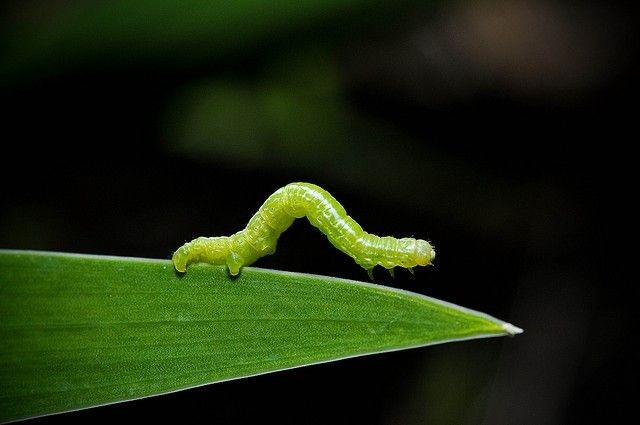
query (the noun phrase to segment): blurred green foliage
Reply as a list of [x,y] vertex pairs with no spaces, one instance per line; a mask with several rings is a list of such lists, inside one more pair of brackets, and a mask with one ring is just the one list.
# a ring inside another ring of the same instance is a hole
[[19,79],[59,74],[92,63],[108,66],[129,65],[137,66],[150,62],[162,62],[165,68],[181,69],[226,55],[269,49],[276,41],[290,45],[308,44],[308,38],[303,34],[312,34],[313,39],[338,39],[347,32],[357,30],[359,24],[371,18],[379,18],[391,11],[396,14],[413,1],[402,0],[392,3],[382,0],[281,0],[268,2],[257,0],[212,1],[196,0],[119,0],[106,2],[74,0],[62,3],[34,2],[14,5],[4,22],[2,55],[0,59],[0,75],[4,76],[5,83]]

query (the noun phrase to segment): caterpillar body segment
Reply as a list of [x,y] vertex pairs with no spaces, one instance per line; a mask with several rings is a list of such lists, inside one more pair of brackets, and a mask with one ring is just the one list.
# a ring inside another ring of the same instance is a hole
[[199,237],[177,249],[173,256],[173,262],[177,271],[184,272],[189,264],[199,262],[221,265],[226,264],[231,275],[237,275],[242,267],[254,263],[258,258],[275,253],[278,238],[282,232],[289,228],[295,219],[306,216],[310,223],[322,232],[336,248],[353,258],[355,262],[367,270],[370,276],[373,268],[378,265],[390,270],[396,267],[410,268],[432,264],[436,252],[429,242],[421,239],[407,238],[397,239],[389,236],[381,237],[365,232],[359,224],[348,215],[340,203],[326,191],[318,186],[308,183],[291,183],[271,195],[249,221],[246,228],[230,236],[214,237]]

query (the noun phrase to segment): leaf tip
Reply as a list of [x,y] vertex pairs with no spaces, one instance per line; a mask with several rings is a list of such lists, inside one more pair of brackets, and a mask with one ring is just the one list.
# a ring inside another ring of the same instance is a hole
[[503,323],[502,327],[505,332],[511,336],[512,336],[523,333],[523,329],[520,328],[512,324],[508,323]]

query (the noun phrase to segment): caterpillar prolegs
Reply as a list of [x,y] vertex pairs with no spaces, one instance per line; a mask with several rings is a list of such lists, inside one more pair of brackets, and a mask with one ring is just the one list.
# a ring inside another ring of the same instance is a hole
[[185,272],[188,264],[202,262],[218,265],[227,265],[230,275],[237,275],[242,267],[254,263],[257,259],[275,252],[278,238],[296,219],[306,216],[310,223],[321,231],[336,248],[350,256],[372,276],[372,270],[377,264],[393,272],[394,267],[412,268],[431,264],[435,257],[435,251],[430,243],[422,239],[383,237],[368,233],[348,215],[340,203],[326,191],[318,186],[308,183],[291,183],[279,189],[269,197],[249,221],[245,229],[230,236],[212,237],[199,237],[177,249],[172,257],[176,271]]

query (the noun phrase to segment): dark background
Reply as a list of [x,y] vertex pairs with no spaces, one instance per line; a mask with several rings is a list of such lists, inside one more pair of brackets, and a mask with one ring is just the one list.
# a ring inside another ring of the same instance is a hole
[[[624,257],[630,181],[632,158],[623,147],[637,137],[627,132],[635,91],[630,14],[621,4],[543,0],[455,2],[317,1],[101,1],[2,2],[0,28],[1,159],[0,248],[34,249],[168,259],[175,248],[196,236],[229,234],[241,229],[269,193],[291,181],[311,181],[329,190],[368,232],[430,239],[439,251],[435,267],[419,270],[415,279],[398,270],[395,281],[379,269],[375,281],[440,298],[494,315],[526,329],[521,337],[472,341],[347,360],[198,388],[168,395],[33,420],[28,423],[82,423],[92,420],[122,421],[137,417],[155,421],[173,418],[186,422],[244,423],[497,424],[606,423],[630,409],[628,389],[634,357],[622,345],[633,324],[627,294],[635,282],[623,277],[617,259]],[[276,255],[259,260],[256,266],[366,280],[366,274],[303,220],[282,236]]]

